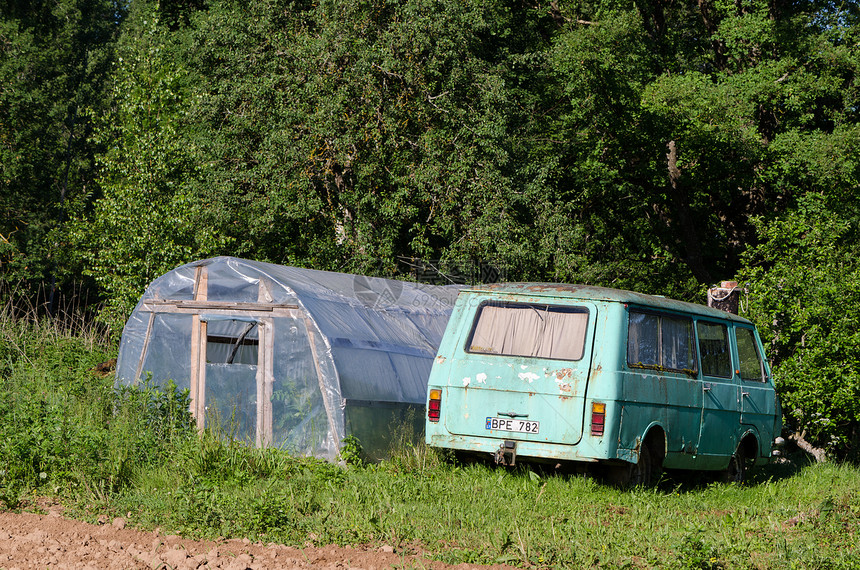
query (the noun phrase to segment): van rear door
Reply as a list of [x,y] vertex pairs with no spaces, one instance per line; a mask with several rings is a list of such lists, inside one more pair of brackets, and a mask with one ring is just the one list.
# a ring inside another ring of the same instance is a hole
[[471,322],[464,322],[448,381],[444,419],[446,428],[450,433],[467,436],[571,444],[578,443],[582,435],[584,405],[591,360],[597,309],[594,304],[578,300],[569,305],[555,304],[547,299],[501,300],[487,298],[480,302]]

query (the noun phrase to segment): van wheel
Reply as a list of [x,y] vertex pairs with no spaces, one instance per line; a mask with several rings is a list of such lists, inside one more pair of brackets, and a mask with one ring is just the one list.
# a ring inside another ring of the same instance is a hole
[[623,488],[642,487],[652,487],[658,484],[662,471],[662,463],[659,457],[655,455],[646,442],[643,441],[640,446],[639,461],[634,464],[630,463],[614,468],[610,474],[612,481]]
[[724,483],[741,483],[745,480],[746,460],[743,448],[739,447],[733,455],[731,456],[728,467],[722,473]]
[[643,441],[640,447],[640,457],[638,463],[631,466],[630,486],[634,486],[651,487],[656,486],[662,473],[662,464],[649,445]]

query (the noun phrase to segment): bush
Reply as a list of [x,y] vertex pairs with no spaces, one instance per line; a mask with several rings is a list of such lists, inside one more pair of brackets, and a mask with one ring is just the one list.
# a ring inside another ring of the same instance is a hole
[[16,318],[5,309],[0,315],[0,373],[0,498],[9,506],[17,505],[20,496],[30,490],[49,494],[82,492],[101,497],[129,484],[135,468],[148,463],[165,460],[178,440],[196,434],[188,410],[188,392],[179,393],[171,385],[166,391],[150,387],[114,389],[112,375],[96,374],[95,367],[115,354],[115,346],[103,335],[69,326],[58,318],[36,317],[32,314]]
[[749,251],[746,273],[741,278],[749,281],[749,309],[753,320],[758,324],[771,359],[774,377],[785,417],[786,427],[799,434],[804,434],[806,440],[837,458],[857,458],[860,448],[860,288],[860,249],[857,225],[844,211],[835,212],[818,196],[804,198],[797,211],[767,224],[758,221],[764,242]]

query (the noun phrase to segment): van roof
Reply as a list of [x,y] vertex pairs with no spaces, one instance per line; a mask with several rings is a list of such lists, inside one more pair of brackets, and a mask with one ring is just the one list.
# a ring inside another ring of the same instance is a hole
[[571,284],[520,282],[513,283],[498,283],[475,285],[465,289],[460,293],[480,293],[504,296],[519,296],[578,299],[596,301],[606,301],[635,304],[639,306],[683,312],[703,316],[749,323],[749,320],[734,314],[704,305],[676,300],[660,296],[644,294],[625,290],[594,286]]

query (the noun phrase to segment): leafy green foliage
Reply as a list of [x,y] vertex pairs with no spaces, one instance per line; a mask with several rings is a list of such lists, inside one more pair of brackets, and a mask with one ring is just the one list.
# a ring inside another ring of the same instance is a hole
[[55,277],[62,281],[80,272],[80,268],[72,264],[62,230],[67,213],[85,207],[93,192],[94,156],[101,149],[89,141],[91,122],[82,110],[87,107],[101,111],[103,107],[103,92],[111,58],[111,48],[116,38],[124,9],[121,5],[105,0],[61,0],[54,2],[4,2],[0,9],[0,135],[0,281],[16,283],[22,280],[39,281]]
[[113,105],[110,112],[92,118],[96,126],[93,138],[108,149],[99,159],[100,169],[99,182],[103,196],[95,202],[93,210],[76,220],[70,231],[85,263],[85,274],[93,278],[108,297],[101,317],[118,332],[148,283],[166,271],[198,257],[206,257],[221,241],[194,222],[196,202],[189,194],[186,180],[194,171],[187,146],[180,132],[191,77],[174,58],[171,37],[159,22],[157,9],[142,2],[136,4],[119,45],[110,90]]
[[342,441],[339,456],[340,460],[349,465],[360,466],[364,464],[364,461],[362,457],[362,447],[358,438],[353,435],[349,435]]
[[719,554],[716,549],[705,544],[701,537],[686,536],[678,548],[678,567],[690,570],[718,570],[725,567],[719,558]]
[[[517,101],[529,95],[521,86],[524,62],[505,55],[505,41],[524,51],[544,42],[534,29],[546,26],[540,18],[534,24],[523,14],[488,3],[439,3],[416,1],[400,5],[324,3],[290,13],[274,1],[250,7],[234,2],[215,2],[197,24],[191,65],[203,79],[193,112],[199,128],[192,133],[205,170],[196,188],[211,207],[209,223],[234,239],[237,253],[280,262],[365,271],[384,261],[390,268],[398,255],[440,256],[465,232],[474,232],[489,244],[499,245],[499,232],[523,240],[519,217],[526,204],[512,189],[512,155],[519,143],[507,136],[510,124],[525,124],[530,109],[518,108]],[[456,254],[475,255],[477,241],[470,237]],[[245,224],[234,224],[240,212],[248,218]]]
[[55,330],[41,321],[21,323],[4,312],[0,324],[4,347],[12,348],[2,351],[3,371],[0,382],[0,493],[8,505],[14,506],[21,495],[31,490],[50,494],[66,488],[72,494],[102,497],[130,483],[135,470],[144,465],[165,460],[167,451],[195,433],[188,410],[188,394],[145,387],[114,391],[112,377],[93,373],[95,365],[108,359],[113,349],[107,341]]
[[860,449],[860,338],[857,325],[860,320],[860,271],[857,229],[860,218],[857,208],[832,210],[821,196],[808,195],[801,202],[797,210],[763,227],[765,242],[750,252],[751,266],[745,275],[751,282],[751,314],[759,323],[775,364],[774,373],[788,426],[831,454],[837,456],[856,455]]

